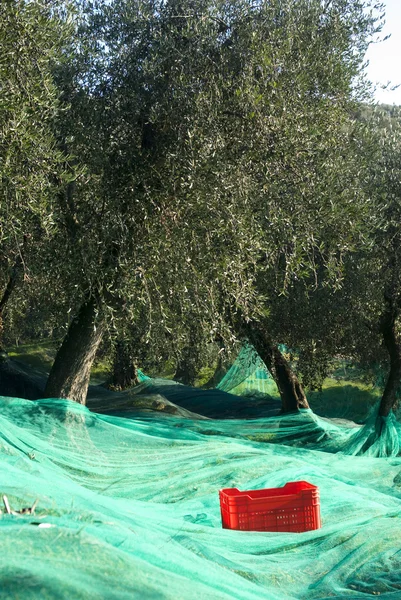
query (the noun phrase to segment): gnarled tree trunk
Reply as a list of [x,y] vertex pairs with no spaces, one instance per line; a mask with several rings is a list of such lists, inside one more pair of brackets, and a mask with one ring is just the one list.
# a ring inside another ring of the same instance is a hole
[[379,416],[387,417],[397,402],[396,394],[397,390],[400,386],[401,380],[401,349],[400,344],[397,338],[396,329],[396,319],[398,313],[394,305],[392,298],[386,296],[386,309],[383,314],[380,324],[380,330],[383,337],[384,344],[389,354],[390,362],[390,369],[385,388],[382,397],[379,409]]
[[24,242],[20,247],[12,269],[5,289],[2,296],[0,300],[0,351],[2,351],[3,321],[4,315],[6,310],[7,304],[15,288],[19,278],[21,272],[23,267],[23,257],[22,253],[27,241],[27,236],[24,236]]
[[136,362],[133,355],[133,350],[131,344],[123,340],[118,340],[116,343],[114,353],[112,378],[109,385],[121,390],[127,389],[136,385],[139,383]]
[[217,364],[215,370],[213,374],[210,378],[203,386],[203,388],[208,389],[212,389],[216,387],[222,379],[227,372],[227,368],[223,368],[223,359],[221,355],[219,355],[217,360]]
[[278,388],[281,400],[283,413],[293,412],[302,409],[308,409],[309,405],[304,391],[301,384],[285,358],[278,348],[264,331],[259,323],[246,324],[246,330],[248,337],[268,369],[272,376]]
[[86,399],[90,376],[90,372],[96,353],[104,332],[104,322],[98,315],[98,305],[94,296],[83,303],[77,315],[71,324],[61,346],[58,351],[48,379],[45,391],[45,398],[67,398],[82,404],[86,404]]
[[224,351],[224,342],[222,337],[218,335],[215,340],[216,343],[219,348],[219,352],[217,358],[217,363],[213,374],[207,382],[203,386],[203,388],[208,389],[212,389],[216,387],[227,372],[228,371],[227,362]]
[[194,358],[190,346],[183,349],[177,365],[175,374],[173,379],[176,381],[188,386],[194,386],[197,374],[197,372]]

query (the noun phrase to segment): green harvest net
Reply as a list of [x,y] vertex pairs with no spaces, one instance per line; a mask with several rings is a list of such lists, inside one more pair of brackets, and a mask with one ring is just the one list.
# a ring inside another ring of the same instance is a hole
[[[350,421],[321,418],[309,410],[286,416],[278,415],[276,399],[241,398],[220,390],[197,390],[162,380],[147,380],[126,394],[115,394],[93,387],[89,404],[96,413],[72,402],[60,400],[27,401],[14,398],[0,398],[1,496],[6,495],[14,513],[0,515],[2,554],[0,569],[0,599],[13,599],[203,599],[306,600],[337,598],[401,598],[401,461],[400,452],[401,428],[395,416],[379,420],[374,412],[363,426]],[[282,486],[288,481],[305,480],[319,487],[323,528],[303,533],[267,533],[224,530],[221,526],[218,490],[232,486],[243,490]],[[155,399],[156,406],[175,407],[175,415],[141,408],[140,399]],[[242,418],[242,403],[250,408],[254,401],[253,418]],[[37,501],[35,515],[17,513]]]
[[259,395],[270,395],[276,393],[276,387],[264,363],[252,345],[247,344],[242,347],[233,365],[219,383],[217,389],[237,395],[244,396],[248,395],[252,396]]

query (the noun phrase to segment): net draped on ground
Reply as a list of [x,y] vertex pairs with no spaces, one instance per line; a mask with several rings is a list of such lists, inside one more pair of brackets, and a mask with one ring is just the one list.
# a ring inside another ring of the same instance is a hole
[[[214,391],[192,388],[161,379],[151,379],[139,371],[141,384],[121,394],[91,385],[87,408],[66,400],[29,401],[0,397],[0,449],[2,456],[1,496],[6,495],[14,513],[0,515],[2,558],[0,565],[0,598],[148,599],[234,599],[301,600],[335,598],[401,598],[401,456],[401,427],[395,415],[380,419],[375,408],[359,424],[332,416],[368,411],[349,402],[349,393],[334,403],[327,401],[320,416],[307,409],[291,415],[279,415],[280,404],[274,382],[254,348],[247,344]],[[320,488],[323,529],[302,533],[268,533],[222,530],[218,490],[233,486],[243,490],[283,486],[287,481],[307,480]],[[18,512],[32,506],[37,499],[36,514]]]
[[[35,514],[0,515],[2,558],[0,569],[0,598],[151,599],[285,599],[368,598],[379,594],[383,598],[401,597],[401,458],[395,456],[400,427],[393,416],[379,424],[374,416],[365,426],[322,419],[309,410],[295,415],[254,419],[199,419],[161,414],[126,413],[126,417],[93,413],[78,404],[61,400],[42,400],[35,402],[9,398],[0,398],[1,495],[6,495],[14,512],[38,502]],[[304,533],[268,533],[222,530],[218,494],[219,488],[255,489],[280,486],[294,480],[306,480],[320,488],[323,529]],[[188,395],[184,386],[169,385],[177,400]],[[209,403],[220,396],[205,393],[204,401]],[[379,457],[392,446],[394,457]],[[199,392],[194,401],[201,403]]]

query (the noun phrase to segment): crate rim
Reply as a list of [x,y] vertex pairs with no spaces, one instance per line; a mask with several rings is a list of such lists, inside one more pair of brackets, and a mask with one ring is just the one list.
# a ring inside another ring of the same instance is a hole
[[[282,494],[285,496],[293,495],[297,495],[301,492],[315,491],[315,492],[319,493],[319,488],[314,484],[312,484],[304,480],[298,480],[296,481],[286,482],[283,486],[266,488],[260,488],[252,490],[247,489],[247,490],[240,491],[237,487],[227,488],[222,488],[219,490],[219,494],[224,494],[228,497],[234,498],[241,497],[246,497],[246,494],[253,492],[259,492],[277,490],[283,490],[284,493],[286,488],[294,484],[306,484],[307,487],[297,492],[291,492]],[[229,491],[238,492],[237,494],[228,494]],[[253,500],[256,500],[252,496],[248,496]]]

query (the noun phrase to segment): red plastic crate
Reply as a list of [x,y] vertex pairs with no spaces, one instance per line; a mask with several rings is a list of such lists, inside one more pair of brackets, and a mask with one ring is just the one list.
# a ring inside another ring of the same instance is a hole
[[236,488],[228,488],[219,491],[222,522],[223,528],[230,529],[252,531],[299,532],[317,529],[321,527],[319,492],[318,487],[304,481],[286,483],[284,487],[241,492]]

